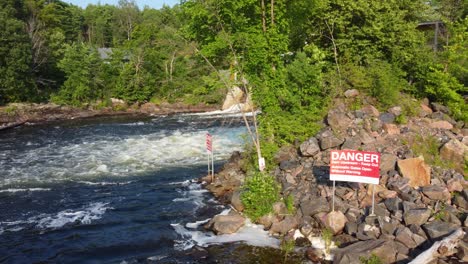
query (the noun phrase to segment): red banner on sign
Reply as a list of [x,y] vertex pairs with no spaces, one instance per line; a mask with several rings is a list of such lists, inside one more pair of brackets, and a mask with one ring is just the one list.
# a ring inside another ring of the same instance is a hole
[[380,162],[380,153],[376,152],[369,152],[349,150],[344,150],[340,151],[336,150],[332,150],[330,154],[330,180],[337,181],[342,181],[357,182],[375,184],[379,184],[380,172],[379,174]]
[[206,136],[206,148],[208,152],[212,152],[212,138],[211,134],[207,133]]

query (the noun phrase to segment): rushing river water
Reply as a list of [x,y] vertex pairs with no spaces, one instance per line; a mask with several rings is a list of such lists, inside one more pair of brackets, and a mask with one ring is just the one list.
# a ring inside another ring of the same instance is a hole
[[214,137],[215,163],[218,169],[232,152],[242,148],[245,129],[239,118],[185,115],[132,119],[122,117],[79,121],[69,121],[47,125],[25,126],[0,133],[0,263],[139,263],[194,263],[193,256],[183,252],[195,244],[194,235],[202,236],[206,243],[211,237],[196,229],[206,220],[224,209],[200,186],[191,180],[206,174],[205,134],[208,130]]

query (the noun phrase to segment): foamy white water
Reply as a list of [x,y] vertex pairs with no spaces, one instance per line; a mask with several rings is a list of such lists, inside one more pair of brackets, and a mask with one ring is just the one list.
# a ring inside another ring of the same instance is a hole
[[[34,148],[33,146],[19,153],[1,153],[5,158],[0,157],[0,166],[3,170],[0,176],[0,186],[11,185],[30,182],[35,183],[54,182],[68,180],[87,182],[96,182],[92,179],[103,177],[115,177],[137,175],[173,166],[189,166],[206,163],[207,156],[205,144],[206,130],[196,129],[198,130],[159,130],[153,133],[124,136],[113,136],[99,137],[87,136],[70,144],[63,144],[63,142],[56,142]],[[226,159],[233,151],[241,150],[242,142],[241,134],[245,131],[243,127],[224,129],[220,127],[209,131],[213,136],[214,161]],[[138,127],[145,124],[141,122],[124,124]]]
[[27,226],[34,226],[39,229],[58,229],[68,224],[90,224],[94,220],[98,220],[104,215],[107,210],[114,209],[108,206],[108,203],[96,202],[82,208],[73,210],[71,209],[61,211],[55,214],[42,214],[31,217],[25,220],[0,222],[0,234],[6,231],[15,232],[22,230]]
[[182,238],[181,240],[177,240],[175,246],[177,250],[186,250],[191,248],[196,245],[204,247],[215,244],[219,244],[237,242],[243,242],[251,246],[279,248],[280,242],[279,240],[269,235],[267,231],[263,230],[263,226],[253,224],[247,219],[245,225],[241,228],[236,233],[232,234],[216,235],[210,232],[195,231],[189,230],[180,224],[171,224],[174,229]]

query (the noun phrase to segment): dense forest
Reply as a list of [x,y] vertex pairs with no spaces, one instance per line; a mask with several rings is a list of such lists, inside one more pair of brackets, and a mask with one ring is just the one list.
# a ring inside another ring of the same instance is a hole
[[107,105],[112,97],[131,103],[153,102],[220,103],[229,85],[238,85],[251,92],[255,104],[262,109],[260,128],[268,157],[279,145],[303,139],[317,130],[313,122],[319,120],[332,99],[348,89],[356,89],[377,99],[380,107],[384,108],[397,104],[402,105],[406,115],[412,115],[412,98],[424,98],[447,105],[458,120],[468,121],[468,111],[466,101],[468,78],[468,2],[463,0],[436,0],[430,1],[396,0],[383,1],[347,0],[188,0],[172,7],[164,7],[159,10],[149,8],[139,9],[134,0],[120,0],[118,5],[89,5],[85,9],[57,0],[5,0],[0,3],[0,106],[12,102],[51,102],[74,106]]

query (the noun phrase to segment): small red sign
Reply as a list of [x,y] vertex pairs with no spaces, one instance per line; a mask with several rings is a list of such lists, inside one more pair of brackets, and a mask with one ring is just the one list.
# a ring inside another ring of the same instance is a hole
[[330,180],[337,181],[342,181],[357,182],[375,184],[379,184],[380,172],[379,174],[380,162],[380,153],[376,152],[371,152],[348,150],[332,150],[330,154]]
[[212,138],[211,134],[207,133],[206,136],[206,148],[208,152],[212,152]]

